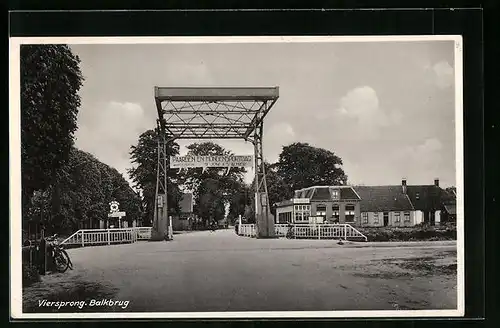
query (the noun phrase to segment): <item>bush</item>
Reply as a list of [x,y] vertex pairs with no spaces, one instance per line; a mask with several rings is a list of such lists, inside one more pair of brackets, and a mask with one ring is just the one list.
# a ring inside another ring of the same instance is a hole
[[368,238],[368,241],[420,241],[443,240],[456,240],[456,226],[452,225],[438,226],[430,226],[426,224],[421,224],[411,227],[387,227],[365,228],[356,228]]
[[37,266],[31,265],[27,263],[23,263],[22,272],[22,279],[23,287],[25,287],[29,286],[34,283],[40,281],[40,277]]

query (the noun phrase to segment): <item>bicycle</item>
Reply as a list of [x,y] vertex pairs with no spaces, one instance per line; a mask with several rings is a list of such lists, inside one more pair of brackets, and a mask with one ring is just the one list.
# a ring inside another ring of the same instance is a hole
[[286,238],[289,239],[294,239],[295,237],[295,235],[294,226],[290,224],[289,226],[288,224],[288,230],[286,234]]
[[65,249],[56,241],[57,234],[54,235],[45,239],[49,243],[49,247],[51,251],[51,257],[55,268],[57,272],[63,273],[67,271],[67,269],[73,270],[73,265],[69,256]]

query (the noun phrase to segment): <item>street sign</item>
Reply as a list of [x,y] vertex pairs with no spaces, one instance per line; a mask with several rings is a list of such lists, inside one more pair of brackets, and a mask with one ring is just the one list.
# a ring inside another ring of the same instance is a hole
[[126,212],[121,212],[117,211],[119,212],[112,212],[108,214],[108,217],[122,217],[126,215]]

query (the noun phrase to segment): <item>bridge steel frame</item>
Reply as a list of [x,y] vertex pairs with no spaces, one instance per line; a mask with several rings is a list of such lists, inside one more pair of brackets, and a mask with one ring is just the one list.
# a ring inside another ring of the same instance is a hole
[[167,189],[167,178],[169,166],[169,158],[167,152],[168,144],[178,139],[241,139],[252,143],[254,147],[255,195],[255,209],[257,233],[257,238],[275,238],[274,219],[270,211],[263,152],[263,130],[264,119],[279,97],[279,87],[220,87],[216,88],[198,87],[161,87],[155,86],[154,94],[157,111],[158,153],[157,176],[155,202],[154,221],[150,240],[169,240],[173,238],[172,223],[168,216]]

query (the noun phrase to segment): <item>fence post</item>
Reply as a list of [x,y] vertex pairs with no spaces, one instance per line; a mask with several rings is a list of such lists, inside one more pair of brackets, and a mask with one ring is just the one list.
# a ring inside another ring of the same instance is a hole
[[344,224],[344,240],[348,240],[346,239],[347,237],[347,226],[348,225]]
[[321,239],[321,225],[319,225],[318,228],[318,239]]
[[242,225],[241,215],[239,215],[238,220],[238,235],[241,235],[241,231],[242,229],[241,225]]
[[83,248],[84,246],[84,232],[85,231],[81,230],[81,236],[82,234],[81,239],[81,244]]
[[41,234],[41,238],[39,246],[39,254],[41,255],[39,259],[40,263],[39,264],[39,272],[42,276],[46,274],[47,262],[47,245],[44,234],[44,230],[42,228]]
[[111,230],[107,229],[107,237],[108,245],[110,245],[110,231]]

